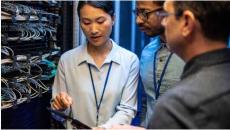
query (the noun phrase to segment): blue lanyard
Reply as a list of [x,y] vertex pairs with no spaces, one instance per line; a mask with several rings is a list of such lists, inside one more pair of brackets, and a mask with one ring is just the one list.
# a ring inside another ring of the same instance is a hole
[[103,100],[103,98],[106,86],[107,86],[107,83],[109,76],[112,65],[112,61],[111,60],[109,67],[106,78],[104,85],[104,86],[100,100],[99,104],[98,104],[96,92],[94,82],[92,75],[91,69],[91,65],[89,63],[88,66],[89,70],[92,84],[95,98],[97,112],[96,119],[96,126],[98,126],[99,112],[102,100]]
[[157,100],[160,94],[160,90],[161,84],[167,68],[169,62],[173,53],[170,53],[169,57],[168,57],[166,62],[161,73],[160,78],[158,82],[155,80],[157,80],[156,73],[156,60],[158,52],[161,48],[159,49],[155,52],[154,58],[153,69],[153,77],[154,87],[155,93],[155,97]]

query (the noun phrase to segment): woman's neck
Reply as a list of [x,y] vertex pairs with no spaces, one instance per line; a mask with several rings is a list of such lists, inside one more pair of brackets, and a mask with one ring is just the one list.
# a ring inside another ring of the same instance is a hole
[[92,56],[97,56],[106,55],[110,52],[112,48],[112,44],[110,40],[109,40],[102,46],[93,46],[92,44],[88,43],[87,45],[87,49],[88,53]]
[[102,46],[93,46],[92,44],[88,43],[87,46],[87,50],[89,54],[89,56],[90,54],[99,68],[100,68],[107,56],[110,52],[112,50],[112,46],[113,46],[111,41],[109,40]]

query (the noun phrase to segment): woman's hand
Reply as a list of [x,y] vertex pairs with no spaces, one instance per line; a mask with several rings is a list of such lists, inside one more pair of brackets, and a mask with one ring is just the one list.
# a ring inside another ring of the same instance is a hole
[[93,127],[92,130],[107,130],[105,128],[99,127]]
[[127,125],[114,125],[110,128],[106,130],[147,130],[144,128],[135,126]]
[[52,108],[56,110],[64,110],[68,108],[72,105],[72,99],[68,94],[64,92],[60,92],[54,99],[51,104]]

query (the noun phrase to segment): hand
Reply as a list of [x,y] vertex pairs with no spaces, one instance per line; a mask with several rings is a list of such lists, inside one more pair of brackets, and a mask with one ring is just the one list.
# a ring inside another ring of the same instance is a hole
[[111,130],[120,130],[118,129],[123,130],[134,130],[132,129],[139,130],[147,130],[145,128],[139,127],[128,125],[112,125],[112,127],[108,129]]
[[92,130],[107,130],[105,128],[99,127],[93,127]]
[[51,105],[53,109],[58,110],[64,110],[68,108],[72,105],[72,99],[68,94],[64,92],[60,92],[54,99]]

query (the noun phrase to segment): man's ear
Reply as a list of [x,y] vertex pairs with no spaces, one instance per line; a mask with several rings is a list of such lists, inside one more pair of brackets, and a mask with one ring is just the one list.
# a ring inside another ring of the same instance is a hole
[[194,24],[196,24],[196,20],[194,15],[191,11],[187,10],[183,12],[183,17],[182,15],[183,21],[182,28],[181,32],[182,30],[182,34],[185,38],[186,37],[190,36],[193,32],[196,25]]

